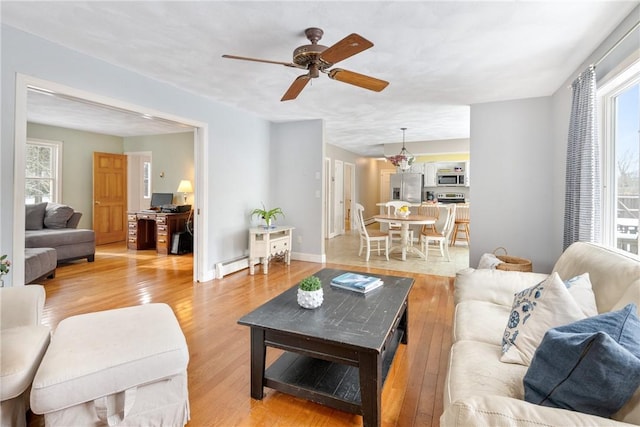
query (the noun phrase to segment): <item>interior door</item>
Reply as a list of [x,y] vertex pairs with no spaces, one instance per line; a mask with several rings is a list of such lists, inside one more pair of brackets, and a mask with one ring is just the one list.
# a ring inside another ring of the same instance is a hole
[[336,234],[344,234],[344,183],[344,167],[343,162],[339,160],[335,160],[334,165],[334,195],[335,199],[334,212],[335,217],[334,221],[335,231]]
[[126,189],[127,181],[127,164],[126,155],[107,153],[94,152],[93,167],[93,228],[95,232],[97,245],[116,242],[125,241],[126,237],[126,226],[127,222],[126,213],[127,193]]

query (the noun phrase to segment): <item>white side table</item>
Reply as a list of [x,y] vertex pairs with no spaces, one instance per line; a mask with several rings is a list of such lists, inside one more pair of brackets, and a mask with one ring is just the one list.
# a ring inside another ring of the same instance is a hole
[[292,243],[292,232],[295,227],[283,226],[277,226],[272,228],[258,227],[250,228],[249,233],[249,271],[250,275],[254,275],[254,265],[257,258],[262,264],[263,274],[268,274],[268,265],[270,258],[276,255],[284,254],[287,265],[290,265],[290,258]]

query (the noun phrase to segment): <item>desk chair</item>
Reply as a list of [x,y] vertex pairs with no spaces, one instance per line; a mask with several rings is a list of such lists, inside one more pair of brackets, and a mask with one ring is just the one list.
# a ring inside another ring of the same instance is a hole
[[366,244],[366,261],[369,261],[371,250],[371,243],[376,241],[378,254],[379,256],[381,247],[379,243],[384,242],[384,248],[386,260],[389,260],[389,244],[390,240],[388,234],[380,231],[368,231],[364,223],[363,215],[364,207],[360,204],[356,203],[356,217],[355,215],[356,223],[360,236],[360,246],[358,256],[361,256],[363,249]]

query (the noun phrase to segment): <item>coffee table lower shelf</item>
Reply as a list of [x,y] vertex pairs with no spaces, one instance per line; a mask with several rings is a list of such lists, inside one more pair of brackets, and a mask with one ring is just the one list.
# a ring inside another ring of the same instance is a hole
[[[347,412],[362,415],[360,388],[360,380],[358,367],[337,363],[289,352],[285,352],[282,356],[275,361],[265,372],[264,385],[273,389]],[[403,334],[403,329],[397,329],[382,356],[382,386],[386,379]]]

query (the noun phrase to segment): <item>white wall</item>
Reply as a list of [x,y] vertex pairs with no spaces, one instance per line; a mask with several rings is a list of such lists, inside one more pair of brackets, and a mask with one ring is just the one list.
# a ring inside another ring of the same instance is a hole
[[473,237],[470,252],[470,266],[476,266],[482,253],[492,252],[498,247],[505,247],[511,255],[532,259],[534,271],[549,271],[554,263],[554,254],[548,249],[552,229],[554,210],[551,193],[555,185],[550,160],[553,154],[553,141],[551,135],[551,98],[545,97],[511,101],[471,105],[471,157],[473,165],[473,183],[470,189],[471,202],[470,211]]
[[[323,123],[320,119],[288,123],[274,123],[271,127],[271,150],[269,154],[270,180],[271,191],[268,200],[264,200],[265,204],[269,203],[268,208],[280,206],[286,216],[277,222],[296,227],[293,233],[293,258],[307,261],[324,262],[323,215],[323,160],[324,156]],[[255,206],[259,207],[259,199],[255,199]]]
[[[13,165],[14,157],[16,72],[129,103],[207,124],[208,130],[205,152],[209,163],[209,174],[204,177],[210,204],[200,207],[209,213],[208,233],[204,236],[205,270],[212,279],[215,263],[242,255],[246,252],[248,239],[249,213],[256,201],[269,192],[269,171],[272,166],[268,161],[270,150],[270,122],[194,94],[179,89],[172,85],[157,81],[57,45],[7,26],[2,25],[1,75],[2,117],[1,126],[0,190],[4,201],[14,201]],[[3,202],[0,208],[0,254],[9,254],[9,259],[17,259],[13,253],[13,203]],[[317,154],[302,152],[301,158]],[[315,135],[307,135],[311,138],[322,138]],[[322,133],[317,128],[312,131]]]
[[[473,182],[471,188],[471,216],[473,235],[470,252],[470,265],[475,266],[483,253],[492,251],[498,246],[505,246],[512,255],[532,258],[534,271],[549,272],[562,251],[563,237],[566,152],[571,99],[571,90],[567,88],[577,76],[591,64],[599,62],[602,57],[640,18],[640,5],[605,40],[558,88],[552,96],[540,98],[471,105],[471,161],[473,165]],[[596,67],[596,72],[600,79],[640,48],[640,30],[636,30]]]

